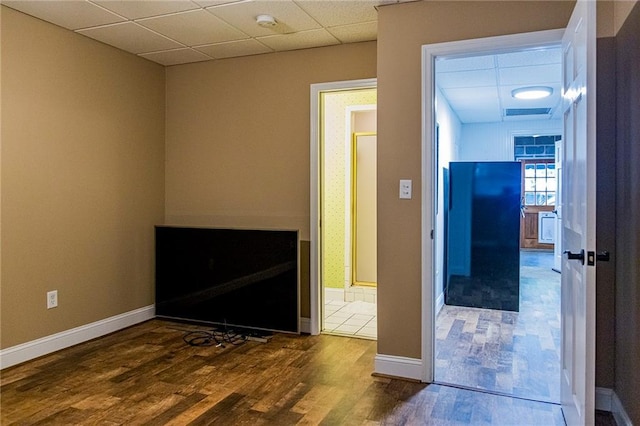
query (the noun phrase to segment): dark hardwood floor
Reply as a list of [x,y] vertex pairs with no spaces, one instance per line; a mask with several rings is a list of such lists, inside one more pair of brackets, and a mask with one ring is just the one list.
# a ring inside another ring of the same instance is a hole
[[269,343],[248,342],[239,346],[228,344],[223,347],[192,347],[182,341],[186,330],[193,330],[194,326],[159,320],[153,320],[2,371],[0,381],[0,425],[16,424],[185,425],[216,424],[287,425],[291,424],[360,425],[386,424],[393,425],[476,425],[564,425],[559,406],[445,387],[372,376],[376,341],[325,335],[315,336],[275,335]]

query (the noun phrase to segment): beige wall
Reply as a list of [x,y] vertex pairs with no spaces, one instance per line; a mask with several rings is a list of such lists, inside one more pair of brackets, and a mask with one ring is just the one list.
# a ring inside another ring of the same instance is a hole
[[638,1],[639,0],[613,0],[614,5],[613,16],[614,34],[617,34],[620,30],[631,12]]
[[[164,69],[160,66],[2,6],[1,26],[2,84],[2,141],[1,188],[2,206],[1,347],[6,348],[142,307],[153,303],[153,225],[163,221],[164,185]],[[46,310],[46,291],[58,289],[59,307]]]
[[[421,196],[421,46],[425,44],[560,28],[566,27],[574,2],[555,1],[477,2],[430,1],[409,3],[380,8],[378,16],[378,266],[378,353],[415,358],[421,358]],[[398,180],[404,178],[413,180],[413,200],[398,200]]]
[[[315,83],[368,78],[376,76],[376,42],[353,44],[215,61],[167,68],[166,183],[166,220],[167,224],[251,228],[272,228],[299,229],[304,253],[308,253],[310,205],[310,85]],[[309,317],[308,275],[302,277],[302,316]],[[301,261],[301,269],[308,270],[308,254]]]

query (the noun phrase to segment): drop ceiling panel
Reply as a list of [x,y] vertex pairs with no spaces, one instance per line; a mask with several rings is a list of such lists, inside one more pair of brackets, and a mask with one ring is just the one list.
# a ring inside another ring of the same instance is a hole
[[186,12],[136,21],[140,24],[188,46],[201,45],[248,38],[247,35],[229,25],[205,10],[199,10]]
[[496,85],[497,77],[494,69],[481,69],[483,70],[453,72],[449,73],[438,73],[436,83],[440,88],[445,88],[475,87]]
[[526,67],[500,68],[499,73],[499,82],[503,85],[532,85],[552,83],[558,81],[561,75],[561,64],[551,64],[547,65],[538,65]]
[[99,6],[84,0],[52,1],[24,1],[3,0],[2,4],[30,15],[55,24],[62,27],[73,30],[125,21],[125,19]]
[[442,89],[442,93],[444,94],[450,105],[455,110],[464,110],[481,109],[483,110],[494,109],[500,112],[501,106],[498,96],[496,87],[477,87],[479,88],[468,89],[464,88],[452,89]]
[[195,49],[204,53],[216,59],[220,59],[234,57],[245,56],[268,53],[274,51],[254,39],[249,39],[247,40],[243,40],[195,47]]
[[560,48],[532,50],[500,55],[497,55],[497,63],[499,67],[516,67],[553,64],[561,64],[562,57]]
[[[192,1],[202,7],[208,7],[220,5],[224,4],[233,3],[240,1],[245,1],[243,0],[194,0]],[[287,1],[291,1],[289,0],[284,0]]]
[[438,73],[475,70],[490,69],[495,69],[495,60],[493,55],[488,56],[480,56],[464,58],[449,59],[445,58],[439,59],[436,62],[436,69]]
[[340,26],[328,28],[327,30],[342,43],[350,43],[366,41],[376,40],[377,36],[377,21],[365,23]]
[[354,1],[350,0],[338,1],[297,0],[295,2],[304,10],[316,20],[325,27],[330,27],[377,20],[377,13],[375,6],[379,3],[369,0],[362,0]]
[[199,8],[199,5],[187,0],[131,0],[125,1],[103,0],[92,0],[97,4],[129,19],[136,19],[173,13],[191,10]]
[[313,30],[291,34],[276,35],[258,38],[259,41],[276,51],[281,51],[301,49],[339,44],[339,41],[324,29],[320,29],[316,30]]
[[[318,23],[294,3],[290,2],[274,1],[243,1],[245,2],[231,3],[216,7],[208,8],[207,11],[211,13],[239,29],[245,33],[253,37],[266,36],[281,33],[290,33],[294,32],[321,28]],[[262,27],[256,24],[256,17],[263,14],[270,15],[277,21],[276,27]]]
[[[561,73],[561,49],[557,47],[463,58],[439,58],[436,62],[436,83],[462,122],[486,122],[510,120],[532,119],[533,116],[515,117],[503,117],[504,108],[551,108],[554,117],[558,117],[561,103],[560,83]],[[514,89],[534,85],[546,85],[555,90],[551,97],[539,100],[519,100],[512,97],[510,92]],[[546,119],[550,117],[546,115],[541,118]],[[533,119],[540,119],[539,115]]]
[[181,64],[211,60],[212,58],[201,52],[188,48],[184,48],[182,49],[178,49],[167,51],[158,52],[141,54],[140,56],[163,65],[167,66]]
[[172,49],[185,47],[176,42],[151,31],[133,22],[127,22],[93,28],[77,31],[81,34],[126,51],[134,53],[141,53]]

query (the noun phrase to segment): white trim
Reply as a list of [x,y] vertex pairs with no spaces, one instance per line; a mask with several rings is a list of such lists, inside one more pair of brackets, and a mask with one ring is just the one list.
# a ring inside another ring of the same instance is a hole
[[0,370],[32,359],[91,340],[136,324],[146,321],[155,317],[155,305],[151,305],[78,327],[8,348],[0,351]]
[[320,171],[319,140],[320,131],[319,126],[319,120],[320,92],[326,92],[355,89],[360,88],[377,87],[377,79],[363,79],[357,80],[311,84],[310,89],[310,316],[310,334],[315,335],[320,333],[321,308],[320,279],[319,261],[320,257],[319,222],[320,195],[319,184]]
[[422,361],[419,359],[396,356],[376,354],[374,370],[376,374],[395,377],[417,380],[421,380],[422,376]]
[[443,307],[444,305],[444,292],[440,292],[436,299],[435,313],[435,317],[437,317],[437,316]]
[[595,406],[596,410],[599,410],[611,412],[612,410],[612,399],[614,394],[613,390],[608,388],[596,387],[595,390]]
[[304,317],[300,317],[300,332],[303,333],[310,333],[311,327],[311,322],[310,318]]
[[611,411],[613,414],[617,425],[622,426],[633,426],[633,424],[625,409],[617,395],[613,392],[612,396],[611,407]]
[[611,412],[613,415],[617,425],[622,426],[633,426],[632,422],[615,392],[609,388],[595,387],[595,409],[603,411]]
[[422,325],[421,345],[422,381],[433,382],[434,341],[436,286],[435,268],[432,266],[436,263],[434,245],[438,237],[437,233],[432,241],[430,233],[432,228],[436,234],[434,201],[436,193],[433,165],[434,160],[435,98],[435,80],[434,76],[435,60],[437,56],[450,56],[461,57],[500,52],[507,52],[560,44],[564,29],[552,30],[493,37],[432,44],[422,46],[422,182],[422,202],[421,223],[422,227],[421,248],[422,270],[421,274],[422,286]]

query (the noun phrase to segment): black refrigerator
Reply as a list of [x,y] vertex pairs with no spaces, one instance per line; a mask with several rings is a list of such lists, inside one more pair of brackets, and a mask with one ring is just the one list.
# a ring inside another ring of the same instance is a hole
[[444,293],[446,305],[451,305],[515,311],[519,311],[519,256],[521,189],[521,162],[450,162],[449,179],[444,182],[447,202],[446,217],[446,252],[444,270],[446,274]]

